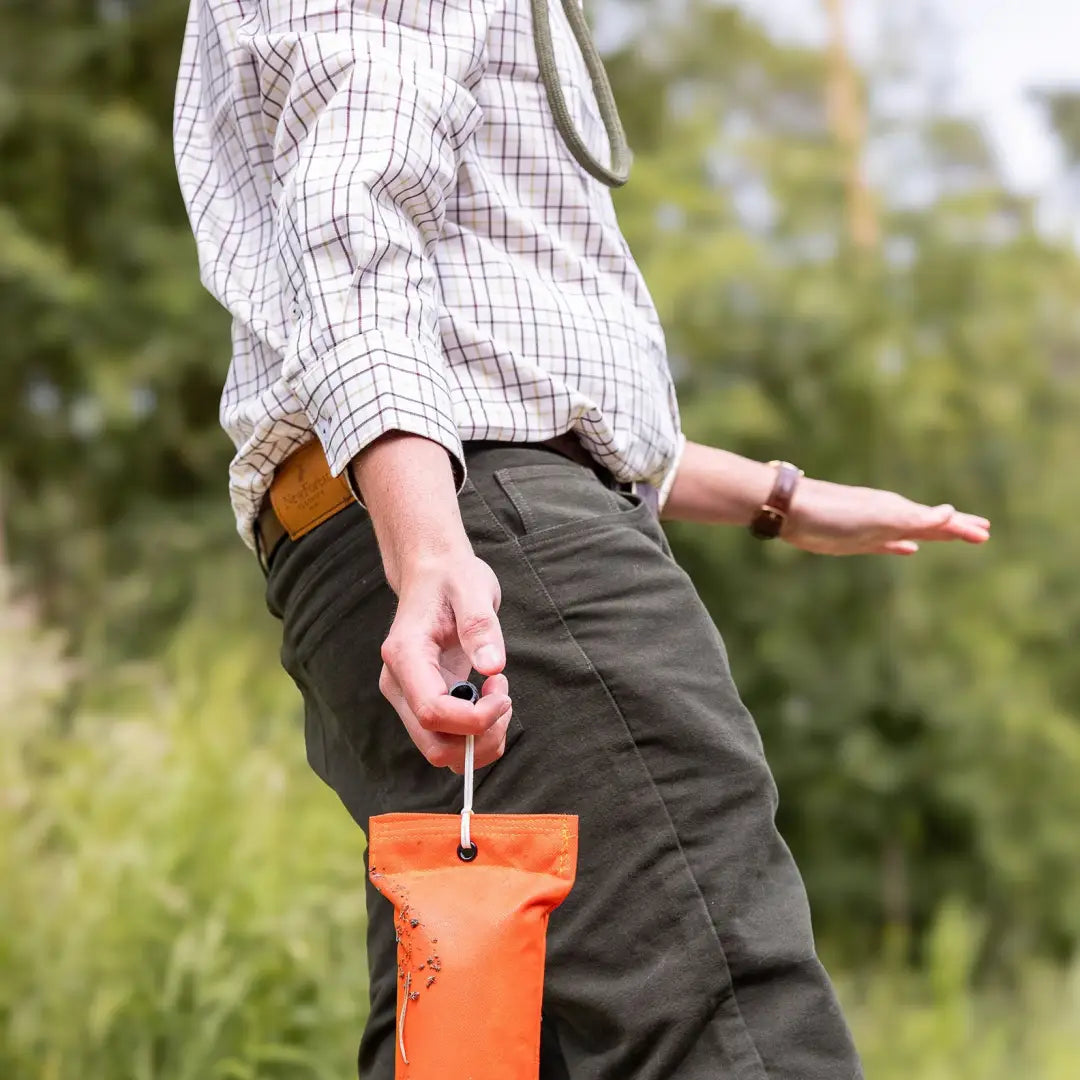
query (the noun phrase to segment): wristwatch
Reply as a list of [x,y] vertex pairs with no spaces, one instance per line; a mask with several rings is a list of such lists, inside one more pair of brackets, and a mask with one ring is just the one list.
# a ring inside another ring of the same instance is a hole
[[792,499],[800,478],[804,475],[803,470],[788,462],[774,460],[768,464],[777,469],[777,474],[771,493],[750,525],[749,530],[754,537],[760,540],[767,540],[775,538],[779,535],[790,510]]

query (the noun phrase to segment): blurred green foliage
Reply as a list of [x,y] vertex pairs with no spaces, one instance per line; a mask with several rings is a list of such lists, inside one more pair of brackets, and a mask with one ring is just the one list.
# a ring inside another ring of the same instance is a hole
[[5,723],[0,729],[0,1071],[5,1080],[182,1080],[236,1080],[345,1077],[367,1006],[364,931],[364,848],[362,835],[306,767],[288,679],[273,666],[270,634],[241,635],[225,653],[217,636],[224,614],[218,602],[177,636],[158,667],[125,671],[98,685],[99,699],[61,717],[53,706],[73,673],[64,671],[53,639],[33,635],[34,621],[24,604],[0,608],[0,665]]
[[[273,634],[241,634],[253,611],[238,595],[226,601],[205,582],[202,601],[155,666],[117,671],[97,682],[97,696],[73,709],[60,707],[78,674],[63,658],[62,641],[40,629],[27,603],[0,605],[0,945],[0,1075],[7,1080],[329,1080],[354,1074],[355,1044],[367,1009],[364,939],[364,857],[362,836],[328,790],[313,780],[303,756],[292,688],[268,658]],[[900,962],[863,964],[859,975],[839,982],[871,1080],[1072,1080],[1080,1053],[1080,972],[1027,963],[1009,987],[976,990],[975,967],[987,924],[964,906],[948,905],[930,929],[925,970],[913,972]],[[243,643],[220,649],[221,631],[236,633]]]
[[1080,617],[1073,553],[1080,549],[1080,525],[1066,509],[1080,494],[1075,461],[1080,450],[1080,262],[1073,247],[1038,232],[1033,207],[1004,189],[978,128],[932,115],[906,125],[921,164],[922,199],[880,191],[881,249],[857,252],[847,245],[842,173],[824,111],[825,56],[777,44],[729,8],[703,4],[644,55],[633,48],[611,64],[638,150],[634,180],[620,196],[621,219],[660,307],[680,385],[685,427],[693,437],[762,458],[787,457],[817,476],[901,491],[928,503],[949,501],[992,518],[995,538],[985,549],[926,549],[914,560],[817,558],[713,529],[672,528],[677,554],[694,578],[728,643],[738,684],[760,724],[781,792],[781,825],[807,876],[819,930],[856,960],[875,947],[885,926],[903,930],[915,951],[941,904],[960,897],[989,920],[982,964],[1006,966],[1036,951],[1068,955],[1080,934],[1080,786],[1080,687],[1070,653]]
[[83,0],[14,1],[0,9],[0,322],[0,494],[11,555],[55,614],[77,630],[80,645],[92,643],[122,657],[151,650],[190,597],[183,570],[186,560],[206,550],[209,527],[220,546],[232,531],[219,492],[230,454],[215,417],[229,349],[228,319],[200,286],[193,244],[176,183],[171,144],[171,111],[187,4]]
[[[927,502],[950,501],[993,518],[995,539],[984,550],[926,549],[914,560],[828,560],[750,541],[735,531],[673,527],[672,542],[724,632],[740,689],[759,722],[782,794],[781,824],[807,878],[822,946],[840,971],[871,1078],[1070,1078],[1080,1057],[1080,998],[1069,965],[1080,937],[1080,672],[1070,654],[1080,623],[1075,567],[1080,487],[1080,261],[1073,246],[1038,229],[1035,206],[1006,189],[979,129],[956,116],[871,114],[871,147],[893,147],[875,192],[882,243],[868,252],[848,244],[842,162],[824,113],[825,56],[775,40],[725,4],[688,2],[640,5],[650,17],[608,64],[637,160],[618,212],[664,319],[688,435],[760,458],[787,457],[832,480],[894,488]],[[181,0],[13,0],[0,11],[0,551],[14,578],[8,594],[32,599],[54,631],[41,630],[23,599],[0,610],[0,1077],[345,1076],[364,1009],[361,836],[303,765],[296,696],[276,667],[273,623],[259,608],[260,574],[234,536],[224,488],[229,451],[215,418],[229,347],[227,321],[202,289],[171,166],[170,113],[185,7]],[[1072,170],[1077,159],[1076,95],[1044,93]],[[870,89],[905,75],[867,72]]]

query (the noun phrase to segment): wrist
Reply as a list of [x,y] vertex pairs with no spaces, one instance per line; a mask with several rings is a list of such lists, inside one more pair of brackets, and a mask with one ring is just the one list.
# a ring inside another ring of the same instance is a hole
[[447,568],[460,565],[461,561],[473,555],[471,543],[459,520],[457,529],[448,529],[429,536],[412,538],[395,551],[384,553],[384,562],[393,562],[394,574],[402,589],[420,580],[444,573]]
[[719,449],[688,442],[664,509],[664,519],[694,521],[713,524],[749,526],[768,497],[775,479],[775,470],[768,465]]
[[405,585],[438,569],[449,560],[455,561],[471,553],[471,546],[461,520],[449,455],[439,444],[422,437],[395,432],[381,438],[360,453],[350,465],[353,477],[371,517],[388,582],[396,594]]
[[743,497],[740,504],[740,517],[738,524],[750,527],[761,512],[763,506],[767,504],[775,486],[777,475],[775,464],[753,461],[753,470],[746,469],[746,481],[741,492]]
[[788,524],[794,499],[804,472],[790,462],[774,460],[768,463],[768,467],[773,473],[773,483],[766,499],[759,507],[749,527],[751,534],[758,540],[769,540],[781,536],[784,529]]

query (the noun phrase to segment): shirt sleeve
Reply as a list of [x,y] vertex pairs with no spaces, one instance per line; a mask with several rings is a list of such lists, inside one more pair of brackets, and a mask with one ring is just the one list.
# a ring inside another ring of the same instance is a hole
[[658,489],[658,514],[662,511],[669,497],[683,457],[687,441],[684,433],[680,430],[677,437],[676,449]]
[[[429,27],[406,26],[353,4],[342,17],[347,29],[310,29],[310,19],[296,19],[239,38],[272,139],[272,165],[276,195],[275,240],[278,268],[288,312],[282,375],[324,447],[332,472],[338,476],[357,453],[382,434],[396,429],[430,438],[450,452],[460,484],[464,478],[464,460],[445,369],[439,326],[439,284],[431,256],[444,226],[447,196],[455,182],[461,152],[480,121],[480,109],[470,91],[479,52],[459,34],[452,45]],[[372,5],[373,11],[407,10],[415,6]]]

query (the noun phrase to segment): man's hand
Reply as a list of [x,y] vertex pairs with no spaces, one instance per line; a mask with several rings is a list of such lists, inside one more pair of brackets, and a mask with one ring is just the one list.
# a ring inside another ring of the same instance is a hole
[[[399,600],[396,617],[382,649],[383,666],[379,689],[395,708],[420,752],[434,765],[460,772],[464,765],[464,735],[476,734],[476,766],[487,765],[502,755],[511,708],[504,668],[505,652],[497,614],[501,597],[498,582],[490,567],[474,555],[463,527],[454,491],[452,471],[445,449],[422,437],[393,433],[372,444],[353,462],[354,474],[374,524],[387,577]],[[474,670],[486,676],[480,700],[474,704],[448,696],[448,687]]]
[[799,548],[813,553],[834,555],[877,554],[911,555],[918,551],[920,541],[960,540],[979,545],[990,538],[990,522],[984,518],[960,512],[950,505],[926,506],[891,492],[803,478],[797,487],[790,514],[781,532],[781,538]]
[[[797,486],[790,513],[780,537],[797,547],[813,553],[840,555],[874,553],[908,555],[916,553],[921,541],[961,540],[978,545],[990,538],[990,522],[985,518],[956,511],[951,505],[925,506],[891,492],[803,478]],[[720,450],[688,442],[662,516],[667,518],[748,526],[768,498],[777,474],[773,467]]]

